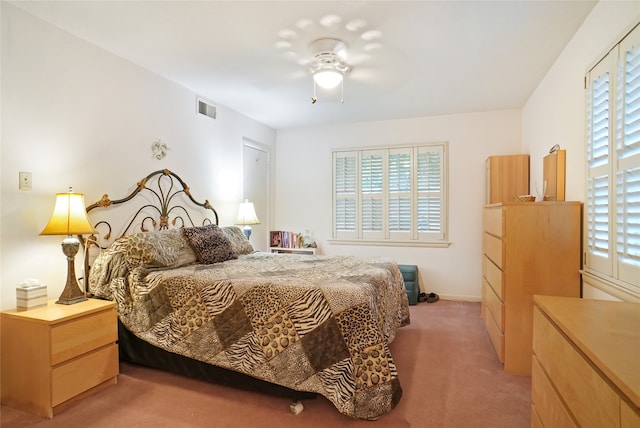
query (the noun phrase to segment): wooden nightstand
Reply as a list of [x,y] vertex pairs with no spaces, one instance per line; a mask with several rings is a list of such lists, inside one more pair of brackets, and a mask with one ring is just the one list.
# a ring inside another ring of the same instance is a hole
[[72,305],[54,304],[55,300],[49,301],[47,306],[26,311],[9,310],[1,313],[1,404],[49,418],[78,399],[107,385],[116,384],[119,370],[117,339],[117,316],[114,302],[92,299]]

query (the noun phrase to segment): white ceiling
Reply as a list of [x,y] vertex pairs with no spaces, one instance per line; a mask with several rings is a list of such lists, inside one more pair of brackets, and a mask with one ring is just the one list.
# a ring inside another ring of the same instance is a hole
[[[439,115],[522,107],[596,2],[571,0],[529,1],[134,1],[50,1],[12,1],[16,6],[77,36],[182,85],[215,104],[221,104],[276,129],[328,123],[339,123]],[[318,102],[312,105],[313,86],[308,64],[310,58],[309,43],[321,37],[338,37],[347,43],[349,56],[347,60],[354,68],[344,82],[344,103],[340,104],[340,91],[317,91]]]

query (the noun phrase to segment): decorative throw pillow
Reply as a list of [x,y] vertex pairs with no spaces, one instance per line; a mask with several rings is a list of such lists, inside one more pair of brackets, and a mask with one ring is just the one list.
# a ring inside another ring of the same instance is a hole
[[224,233],[230,241],[233,249],[234,258],[236,258],[240,255],[249,254],[255,251],[254,250],[253,247],[240,228],[236,226],[226,226],[221,228]]
[[211,224],[204,226],[183,228],[183,233],[191,245],[195,252],[200,263],[213,263],[222,262],[234,258],[231,242],[220,228],[217,225]]
[[142,266],[150,268],[157,267],[178,267],[192,263],[196,261],[196,255],[188,242],[179,229],[166,230],[138,233],[120,238],[120,242],[126,247],[127,262],[130,269]]

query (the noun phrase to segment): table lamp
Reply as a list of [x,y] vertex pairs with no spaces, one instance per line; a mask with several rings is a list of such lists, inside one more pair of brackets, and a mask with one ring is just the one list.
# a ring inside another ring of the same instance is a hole
[[252,230],[251,225],[260,224],[260,223],[255,212],[254,204],[245,199],[244,202],[240,204],[238,215],[235,224],[243,226],[242,230],[249,241]]
[[61,295],[56,303],[70,305],[86,300],[85,294],[80,288],[75,273],[75,264],[74,259],[79,249],[80,241],[75,235],[79,235],[91,233],[96,233],[95,229],[90,224],[85,207],[83,194],[73,193],[70,187],[69,192],[56,194],[56,200],[54,209],[48,224],[39,235],[65,235],[68,237],[62,241],[62,251],[67,257],[67,262],[68,268],[66,285]]

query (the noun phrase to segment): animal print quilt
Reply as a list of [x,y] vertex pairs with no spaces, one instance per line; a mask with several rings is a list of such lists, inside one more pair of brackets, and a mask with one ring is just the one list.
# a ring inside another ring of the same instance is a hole
[[120,320],[132,333],[155,346],[201,361],[236,371],[299,391],[318,393],[330,400],[341,413],[355,418],[376,419],[393,409],[403,394],[389,346],[399,327],[409,323],[408,303],[401,274],[396,263],[381,259],[366,259],[342,256],[334,257],[256,253],[242,255],[222,263],[202,264],[183,254],[187,247],[169,254],[158,254],[173,246],[134,245],[132,239],[118,241],[100,255],[93,265],[90,278],[90,290],[98,296],[116,301]]

